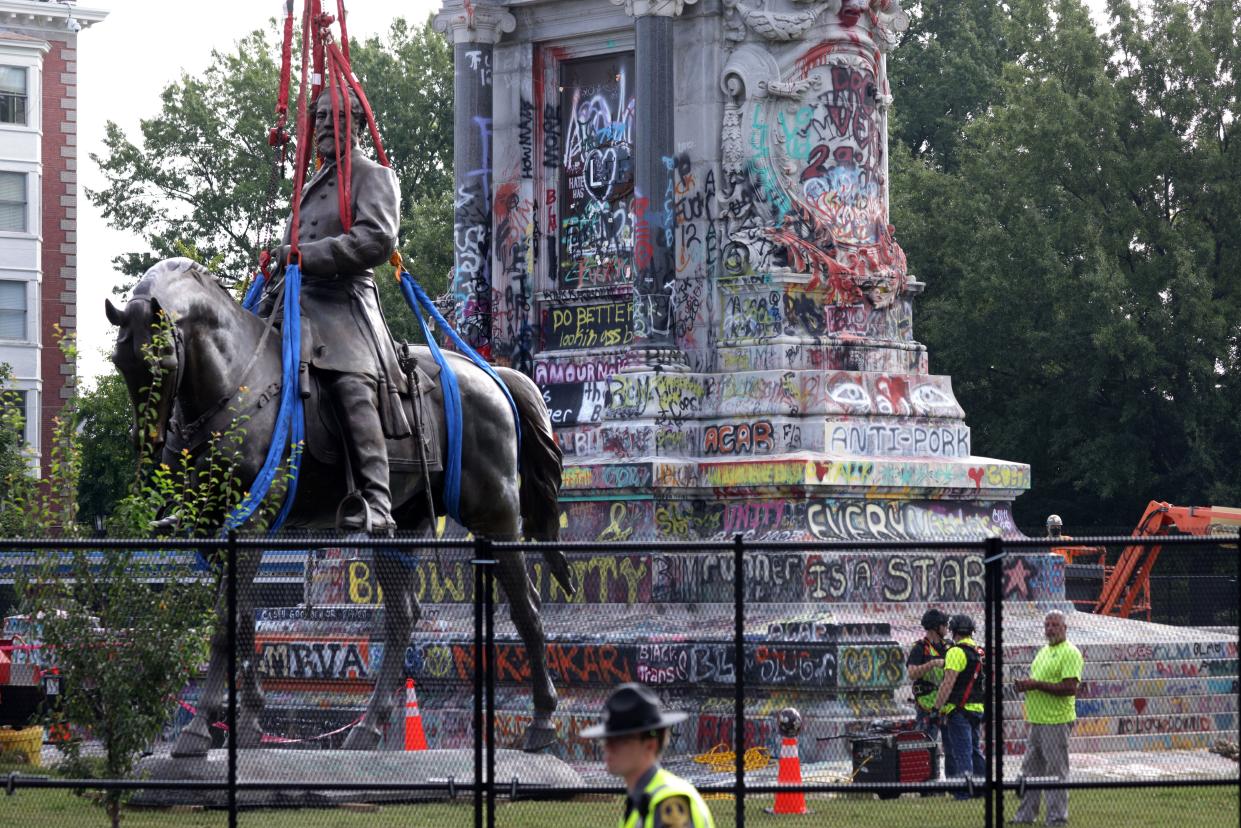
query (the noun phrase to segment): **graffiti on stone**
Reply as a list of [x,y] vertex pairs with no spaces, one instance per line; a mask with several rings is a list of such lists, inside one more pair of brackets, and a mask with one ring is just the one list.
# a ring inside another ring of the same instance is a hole
[[560,261],[557,286],[578,288],[633,281],[634,251],[636,230],[633,209],[633,151],[635,100],[632,86],[633,56],[629,53],[566,62],[561,65],[560,131],[563,136],[562,161],[562,210],[559,226]]
[[633,340],[632,319],[632,303],[627,301],[545,308],[543,321],[544,347],[548,350],[602,348],[615,348],[629,344]]

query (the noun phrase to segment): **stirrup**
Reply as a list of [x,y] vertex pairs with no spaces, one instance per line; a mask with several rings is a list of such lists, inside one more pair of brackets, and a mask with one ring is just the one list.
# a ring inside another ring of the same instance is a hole
[[335,524],[336,531],[340,534],[344,535],[343,522],[346,507],[352,500],[361,504],[364,521],[363,531],[369,536],[373,529],[373,520],[372,509],[360,492],[355,490],[345,495],[340,502],[336,511]]

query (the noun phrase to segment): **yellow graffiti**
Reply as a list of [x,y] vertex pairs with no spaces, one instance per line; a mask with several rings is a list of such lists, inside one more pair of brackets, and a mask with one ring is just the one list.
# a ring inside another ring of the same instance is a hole
[[661,506],[656,509],[656,528],[660,538],[689,538],[689,518],[674,507]]
[[448,677],[453,668],[453,662],[450,648],[445,645],[432,645],[426,649],[424,657],[424,670],[428,675],[438,678]]
[[372,584],[371,578],[372,574],[369,566],[365,561],[350,561],[348,568],[348,591],[350,603],[368,605],[373,604],[377,605],[382,603],[383,599],[382,587]]
[[630,528],[624,528],[620,525],[626,516],[626,506],[622,503],[613,503],[610,512],[610,523],[600,534],[597,539],[601,541],[624,541],[632,535],[634,530]]
[[703,470],[703,484],[712,487],[725,487],[767,485],[796,485],[806,482],[808,467],[803,463],[755,462],[704,465]]
[[[462,563],[456,563],[451,574],[440,571],[439,563],[429,562],[425,567],[419,570],[420,584],[417,593],[420,599],[425,600],[427,588],[429,581],[430,602],[435,603],[442,603],[447,595],[451,601],[462,602],[466,600],[466,577]],[[429,572],[429,576],[423,572]]]
[[1003,465],[993,464],[986,466],[986,476],[988,484],[993,487],[1010,488],[1030,488],[1030,470],[1028,466]]
[[592,481],[592,475],[591,471],[588,467],[576,466],[571,466],[564,469],[562,477],[562,488],[590,488]]

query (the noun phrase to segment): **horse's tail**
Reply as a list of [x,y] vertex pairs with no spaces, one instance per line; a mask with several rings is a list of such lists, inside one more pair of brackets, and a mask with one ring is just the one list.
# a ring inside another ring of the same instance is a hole
[[[519,493],[524,536],[539,541],[555,541],[559,536],[560,518],[558,501],[562,478],[563,453],[552,432],[549,413],[537,385],[525,375],[517,371],[501,368],[496,370],[507,387],[517,407],[521,431],[520,459],[521,477]],[[576,592],[571,570],[563,553],[554,549],[544,550],[544,557],[551,573],[568,594]]]
[[559,531],[559,517],[558,500],[562,474],[562,452],[551,430],[549,414],[538,387],[525,375],[513,370],[499,369],[499,373],[517,406],[521,430],[520,461],[521,466],[520,505],[525,537],[534,540],[557,540]]

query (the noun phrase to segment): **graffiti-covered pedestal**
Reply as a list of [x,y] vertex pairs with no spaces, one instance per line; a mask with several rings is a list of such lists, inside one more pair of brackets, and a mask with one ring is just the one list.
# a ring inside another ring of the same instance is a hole
[[[878,719],[910,715],[904,652],[922,633],[917,620],[928,607],[982,617],[984,557],[975,549],[958,551],[808,552],[750,550],[744,562],[745,628],[742,663],[736,661],[733,639],[734,558],[731,550],[572,553],[569,560],[581,589],[566,595],[540,561],[528,560],[528,575],[543,597],[543,619],[548,640],[547,663],[560,694],[551,753],[588,772],[598,772],[602,744],[580,733],[599,720],[606,695],[620,682],[639,680],[657,688],[668,705],[691,715],[675,732],[671,757],[703,754],[733,739],[734,681],[739,672],[746,678],[746,746],[778,745],[774,712],[789,705],[800,709],[805,723],[800,751],[804,762],[848,762],[844,736]],[[385,647],[403,646],[406,674],[415,679],[427,738],[433,749],[468,749],[472,743],[473,677],[478,650],[473,639],[474,578],[468,555],[444,553],[410,559],[410,577],[424,612],[409,642],[386,642],[372,563],[364,552],[330,548],[310,554],[305,606],[257,611],[256,661],[267,694],[263,726],[287,747],[331,747],[365,707]],[[1070,748],[1075,754],[1205,748],[1236,729],[1237,637],[1233,634],[1073,613],[1072,637],[1087,659]],[[1042,639],[1042,614],[1051,607],[1073,612],[1064,592],[1064,563],[1057,555],[1022,552],[1003,562],[1006,685],[1025,675]],[[496,623],[497,740],[500,747],[516,746],[530,721],[527,655],[501,604]],[[1018,698],[1010,693],[1005,712],[1005,752],[1023,753],[1026,728]],[[394,717],[383,749],[402,750],[404,728]]]
[[[887,122],[890,103],[885,56],[907,21],[896,0],[752,3],[509,3],[517,26],[496,48],[493,139],[495,182],[491,354],[531,371],[542,388],[566,455],[564,536],[571,539],[706,539],[741,534],[772,539],[896,539],[966,536],[1013,531],[1009,505],[1030,484],[1027,465],[973,456],[970,433],[948,377],[929,374],[926,350],[913,337],[913,300],[923,287],[910,273],[888,220]],[[668,49],[638,25],[653,15],[670,21]],[[670,87],[644,88],[635,79],[650,66],[674,79]],[[667,106],[643,109],[643,98],[667,99]]]

